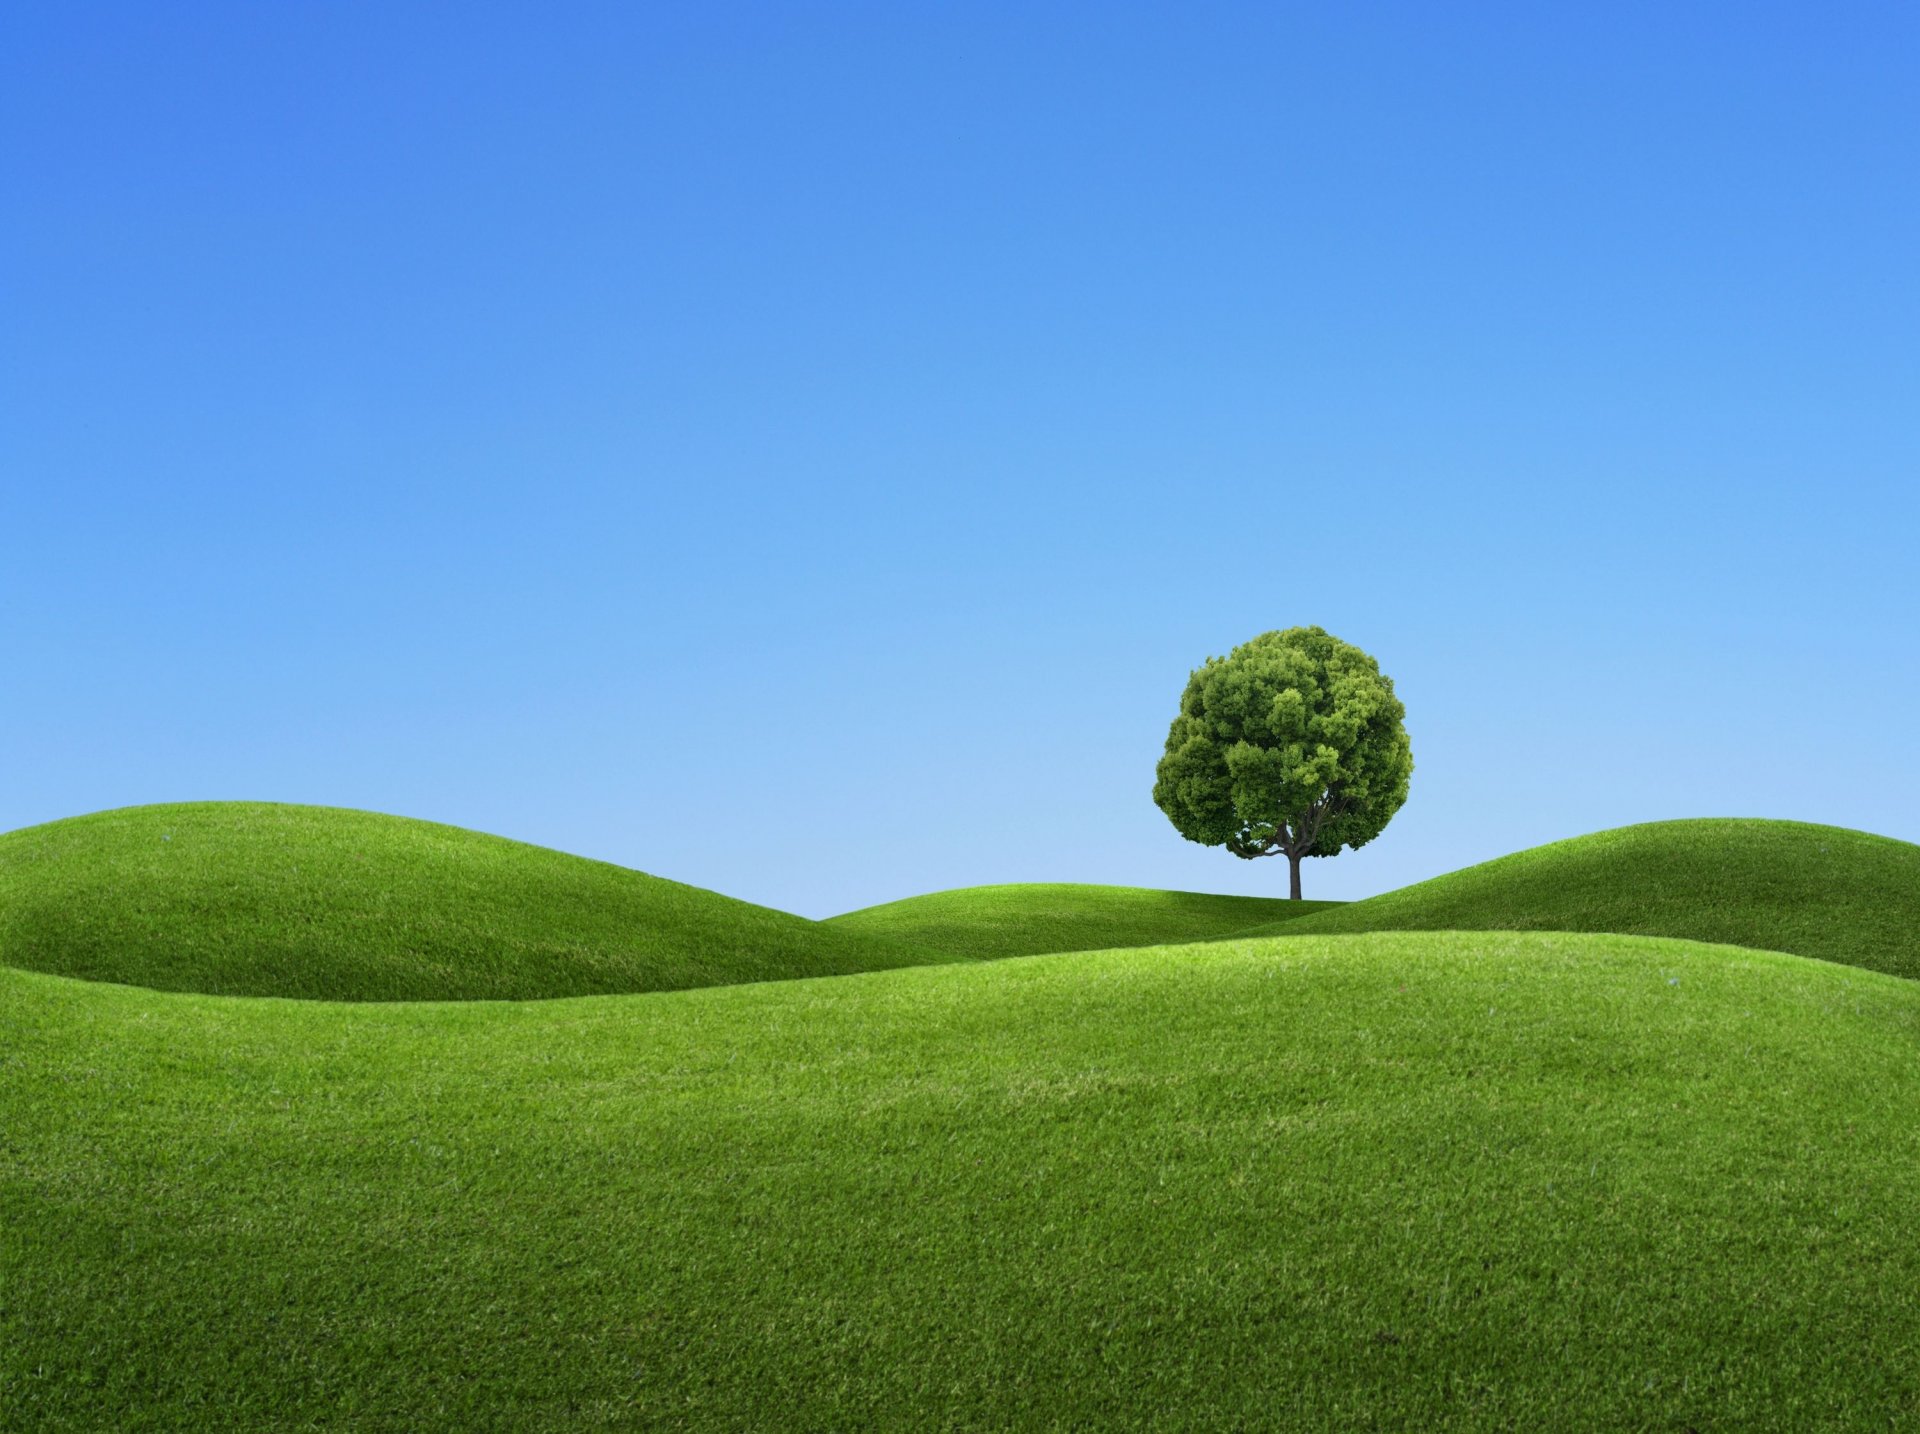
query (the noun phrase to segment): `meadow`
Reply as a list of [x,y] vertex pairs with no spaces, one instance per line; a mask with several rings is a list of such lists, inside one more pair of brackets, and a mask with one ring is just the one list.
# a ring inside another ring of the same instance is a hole
[[111,811],[0,835],[0,963],[62,975],[204,994],[302,997],[343,1001],[517,999],[636,992],[857,971],[944,959],[897,942],[882,942],[621,867],[439,824],[341,809],[238,802],[163,805]]
[[[1920,846],[1784,822],[1664,823],[1576,839],[1349,906],[1068,886],[942,892],[816,923],[474,833],[321,809],[205,805],[101,814],[0,839],[0,1424],[32,1429],[785,1427],[1888,1428],[1920,1419],[1920,1266],[1910,1198],[1920,1179],[1920,986],[1910,980],[1920,908]],[[1781,886],[1780,851],[1800,852],[1807,890]]]

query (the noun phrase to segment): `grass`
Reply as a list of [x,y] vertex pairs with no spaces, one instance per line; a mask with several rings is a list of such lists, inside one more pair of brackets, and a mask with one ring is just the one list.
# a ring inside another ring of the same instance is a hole
[[1892,1427],[1920,1420],[1920,1261],[1910,1203],[1920,1179],[1920,982],[1920,909],[1920,847],[1833,828],[1739,820],[1650,824],[1558,843],[1352,905],[1079,886],[1012,886],[938,893],[815,923],[616,867],[443,826],[332,809],[204,803],[105,813],[0,836],[0,966],[0,1009],[0,1427],[437,1429],[985,1427],[1723,1428]]
[[1247,934],[1328,934],[1394,930],[1552,930],[1664,935],[1795,953],[1909,977],[1920,977],[1920,846],[1842,828],[1773,820],[1706,819],[1636,825],[1535,848],[1372,898],[1304,916],[1295,923],[1257,928]]
[[1920,1417],[1920,1257],[1910,1198],[1920,1172],[1920,984],[1786,955],[1617,935],[1424,933],[1235,941],[548,1003],[354,1005],[171,995],[0,970],[0,1407],[18,1427],[459,1429],[985,1427],[1724,1428],[1895,1427]]
[[1081,884],[1022,884],[966,888],[918,896],[829,918],[829,926],[963,957],[996,957],[1141,946],[1212,939],[1340,904]]
[[347,810],[261,803],[201,803],[131,808],[61,821],[0,835],[0,965],[177,991],[353,1000],[520,998],[648,991],[877,969],[947,959],[605,863],[443,825]]

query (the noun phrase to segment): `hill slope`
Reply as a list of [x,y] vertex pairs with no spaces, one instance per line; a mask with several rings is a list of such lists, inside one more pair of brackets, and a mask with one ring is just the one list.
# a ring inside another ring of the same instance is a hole
[[0,970],[0,1394],[25,1428],[289,1428],[345,1421],[366,1429],[1137,1427],[1178,1415],[1187,1427],[1595,1428],[1901,1427],[1920,1414],[1920,1258],[1910,1194],[1920,1183],[1920,984],[1795,957],[1632,937],[1434,933],[1204,944],[579,1001],[363,1006],[176,996]]
[[960,956],[983,958],[1142,946],[1213,939],[1340,904],[1083,884],[1011,884],[957,889],[913,897],[828,918],[829,926]]
[[1705,819],[1635,825],[1538,847],[1368,899],[1244,934],[1327,934],[1393,930],[1552,930],[1665,935],[1795,953],[1910,977],[1920,977],[1920,846],[1846,829],[1773,820]]
[[170,990],[351,1000],[527,998],[656,990],[865,970],[944,959],[619,867],[449,826],[341,809],[259,803],[202,803],[122,809],[0,835],[0,964]]

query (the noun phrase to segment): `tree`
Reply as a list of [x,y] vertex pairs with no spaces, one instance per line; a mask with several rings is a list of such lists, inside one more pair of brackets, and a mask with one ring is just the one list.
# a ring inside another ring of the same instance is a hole
[[1284,853],[1290,864],[1290,896],[1300,900],[1302,857],[1329,857],[1374,839],[1406,799],[1413,764],[1402,704],[1374,658],[1316,626],[1264,633],[1191,673],[1158,766],[1153,798],[1184,838],[1250,859]]

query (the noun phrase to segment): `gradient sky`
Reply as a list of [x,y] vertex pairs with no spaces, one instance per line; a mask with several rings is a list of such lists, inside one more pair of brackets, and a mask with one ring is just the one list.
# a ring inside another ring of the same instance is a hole
[[1417,765],[1407,807],[1368,849],[1306,866],[1307,895],[1357,897],[1539,842],[1639,820],[1713,814],[1805,818],[1920,840],[1920,11],[1910,5],[363,5],[11,6],[0,27],[0,829],[136,803],[234,797],[334,804],[433,818],[591,855],[815,916],[931,889],[996,881],[1075,880],[1284,895],[1286,868],[1184,843],[1149,799],[1154,765],[1189,669],[1263,630],[1315,622],[1376,654],[1406,703]]

